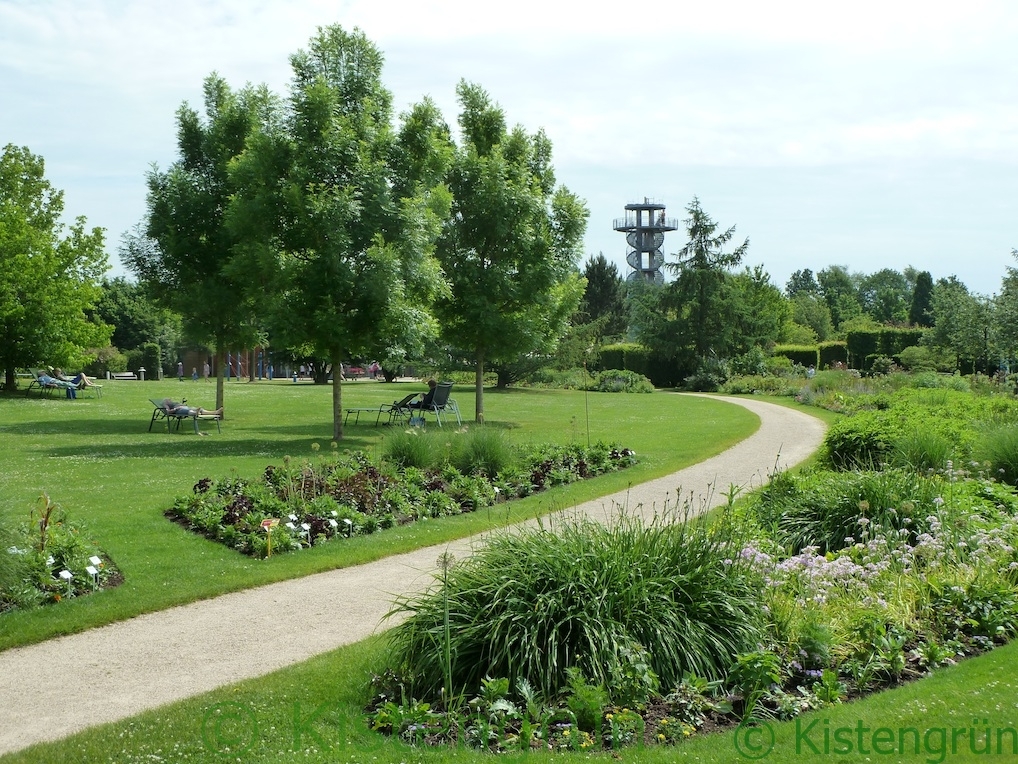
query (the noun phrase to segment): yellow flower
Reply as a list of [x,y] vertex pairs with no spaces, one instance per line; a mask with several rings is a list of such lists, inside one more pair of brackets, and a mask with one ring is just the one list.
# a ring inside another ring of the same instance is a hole
[[657,739],[662,742],[666,740],[666,736],[662,733],[657,734]]

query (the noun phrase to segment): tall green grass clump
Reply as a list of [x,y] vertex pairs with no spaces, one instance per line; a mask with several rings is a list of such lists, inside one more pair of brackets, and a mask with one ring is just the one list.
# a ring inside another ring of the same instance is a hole
[[774,476],[769,484],[754,496],[752,505],[758,522],[781,546],[795,554],[808,547],[818,547],[821,553],[840,550],[857,542],[875,526],[893,530],[905,529],[912,535],[921,531],[927,517],[935,514],[944,485],[940,477],[928,477],[909,470],[888,470],[881,472],[840,472],[820,471],[795,475],[787,472]]
[[944,469],[954,453],[954,446],[951,440],[942,433],[930,429],[915,428],[898,437],[893,443],[891,453],[891,464],[896,467],[911,469],[922,472],[930,470],[937,471]]
[[990,464],[996,478],[1013,485],[1018,485],[1018,427],[1012,424],[989,427],[982,432],[975,449],[978,460]]
[[401,468],[411,467],[425,470],[436,462],[436,439],[420,429],[410,429],[405,431],[395,430],[385,438],[382,444],[382,451],[383,459]]
[[485,426],[475,426],[462,433],[453,441],[451,457],[451,462],[461,473],[469,475],[481,472],[493,479],[500,473],[513,467],[517,461],[516,450],[504,429]]
[[438,698],[444,685],[443,640],[450,635],[452,695],[472,691],[487,676],[508,678],[513,686],[524,679],[550,698],[561,694],[568,681],[568,670],[577,669],[594,684],[609,688],[625,686],[634,654],[646,654],[649,667],[666,687],[675,686],[686,672],[713,679],[724,676],[734,655],[754,647],[761,635],[760,586],[734,551],[743,547],[728,519],[709,526],[703,519],[669,523],[670,518],[646,523],[626,513],[607,526],[581,517],[542,527],[496,533],[474,555],[445,572],[445,581],[423,594],[398,601],[391,614],[408,617],[393,630],[392,667],[410,683],[416,698]]

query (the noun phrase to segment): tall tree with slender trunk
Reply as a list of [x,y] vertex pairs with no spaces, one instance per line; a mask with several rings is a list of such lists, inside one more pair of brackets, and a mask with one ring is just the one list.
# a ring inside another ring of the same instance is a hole
[[277,103],[267,89],[250,87],[234,92],[220,75],[212,74],[204,82],[205,118],[186,103],[177,112],[179,158],[164,172],[154,168],[148,175],[148,210],[144,228],[126,235],[120,251],[122,261],[144,282],[157,302],[181,314],[185,334],[193,341],[214,348],[217,354],[216,408],[224,406],[224,372],[228,347],[250,347],[258,337],[256,302],[258,291],[250,282],[248,274],[234,262],[238,239],[226,224],[226,212],[237,189],[230,176],[230,165],[244,151],[248,139],[261,125],[274,119]]
[[391,124],[391,96],[381,82],[382,54],[363,33],[332,26],[320,29],[307,48],[290,57],[293,73],[286,117],[277,124],[267,125],[232,168],[238,189],[230,205],[231,228],[241,240],[242,261],[260,282],[275,284],[270,301],[274,329],[281,343],[305,355],[326,358],[333,376],[333,438],[343,438],[341,362],[354,355],[368,354],[380,357],[417,353],[437,328],[429,306],[446,286],[432,247],[449,210],[449,193],[441,183],[451,152],[448,131],[434,105],[426,101],[409,111],[398,134]]
[[459,122],[462,137],[448,178],[453,197],[452,216],[441,237],[438,253],[451,284],[451,295],[437,303],[444,340],[474,363],[476,421],[484,421],[483,377],[487,363],[514,360],[526,355],[553,351],[582,295],[584,283],[576,269],[588,214],[585,204],[563,186],[556,187],[551,161],[552,145],[543,131],[528,135],[520,125],[508,131],[503,111],[481,87],[462,81],[457,89],[461,107]]

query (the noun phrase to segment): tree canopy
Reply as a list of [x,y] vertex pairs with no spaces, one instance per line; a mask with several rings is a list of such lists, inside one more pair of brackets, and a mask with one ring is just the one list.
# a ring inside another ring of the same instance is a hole
[[333,371],[333,438],[343,438],[341,362],[352,355],[371,353],[383,357],[419,353],[436,328],[429,305],[446,287],[440,268],[431,251],[449,207],[448,193],[441,182],[448,149],[447,129],[430,101],[416,106],[405,116],[401,132],[395,133],[391,125],[391,96],[381,83],[382,54],[362,33],[333,26],[321,29],[307,47],[290,58],[294,73],[285,117],[277,123],[265,125],[233,167],[237,191],[230,205],[231,229],[240,241],[241,259],[258,280],[275,285],[267,309],[275,334],[285,346],[328,360]]
[[252,345],[257,337],[254,297],[248,275],[235,261],[238,238],[227,225],[226,212],[236,188],[230,174],[230,164],[244,151],[248,138],[264,123],[272,119],[274,99],[266,89],[249,87],[234,92],[220,75],[212,74],[204,82],[205,118],[185,103],[177,111],[177,159],[165,172],[154,168],[148,173],[148,210],[144,228],[126,236],[120,251],[122,261],[142,280],[157,302],[181,314],[185,334],[193,341],[214,348],[218,354],[216,407],[224,406],[223,372],[227,347]]
[[63,195],[45,179],[44,159],[26,148],[8,144],[0,157],[0,362],[5,374],[5,387],[16,388],[16,368],[49,365],[72,366],[86,361],[90,351],[108,344],[111,327],[88,318],[86,312],[91,310],[100,294],[100,280],[107,267],[103,229],[88,229],[85,217],[77,217],[67,230],[60,221],[63,210]]
[[564,187],[557,187],[551,162],[552,144],[542,131],[528,135],[520,125],[508,131],[504,113],[481,87],[462,81],[457,88],[461,109],[459,121],[462,136],[448,177],[453,197],[452,214],[440,240],[438,252],[452,292],[436,304],[445,341],[474,363],[476,419],[483,422],[483,374],[486,362],[508,361],[530,353],[550,352],[566,329],[567,321],[578,305],[585,284],[575,269],[589,211],[581,200]]

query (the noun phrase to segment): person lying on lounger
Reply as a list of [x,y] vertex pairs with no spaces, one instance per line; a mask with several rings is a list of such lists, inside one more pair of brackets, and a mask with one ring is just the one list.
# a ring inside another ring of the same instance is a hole
[[169,416],[181,417],[196,416],[212,416],[221,417],[223,412],[223,406],[215,410],[207,410],[200,407],[194,408],[186,405],[186,399],[180,403],[176,403],[171,399],[167,398],[163,400],[163,408]]
[[70,378],[66,377],[63,373],[61,369],[57,368],[54,373],[54,375],[58,380],[74,384],[76,388],[81,389],[94,385],[94,380],[88,377],[82,372]]
[[43,372],[38,377],[39,384],[45,387],[54,387],[74,390],[76,386],[72,382],[51,376],[48,372]]

